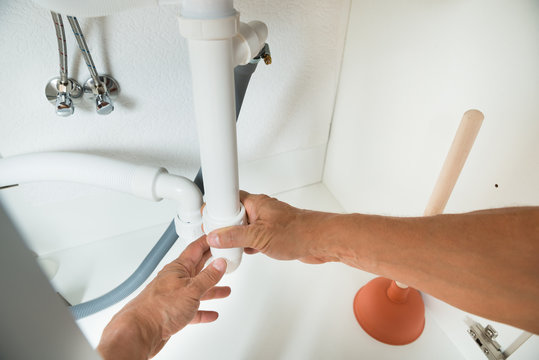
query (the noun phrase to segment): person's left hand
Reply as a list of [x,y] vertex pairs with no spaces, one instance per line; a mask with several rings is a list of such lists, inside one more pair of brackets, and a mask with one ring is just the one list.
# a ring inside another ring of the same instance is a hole
[[226,260],[218,259],[212,262],[206,269],[202,270],[205,263],[211,256],[205,235],[189,245],[177,259],[165,266],[147,287],[135,298],[114,316],[103,332],[98,350],[104,359],[146,359],[153,356],[159,352],[171,336],[189,324],[213,322],[217,319],[219,313],[212,311],[202,311],[198,310],[201,301],[227,297],[230,293],[230,287],[215,287],[226,271]]

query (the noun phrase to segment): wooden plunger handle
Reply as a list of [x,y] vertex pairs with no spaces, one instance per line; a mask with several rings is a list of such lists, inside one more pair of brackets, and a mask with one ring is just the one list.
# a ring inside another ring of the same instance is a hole
[[438,215],[442,213],[450,196],[472,147],[484,119],[484,115],[479,110],[468,110],[464,114],[452,144],[447,155],[441,171],[439,175],[424,212],[424,216]]
[[[482,124],[484,116],[479,110],[468,110],[464,114],[452,144],[447,155],[441,171],[439,175],[424,212],[424,216],[429,216],[441,214],[445,207],[460,174]],[[396,285],[402,289],[407,289],[408,285],[395,281]]]

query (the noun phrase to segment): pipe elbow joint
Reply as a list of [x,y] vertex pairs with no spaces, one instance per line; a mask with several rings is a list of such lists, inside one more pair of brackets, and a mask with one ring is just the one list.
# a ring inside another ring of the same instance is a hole
[[154,185],[154,192],[157,197],[177,201],[179,206],[177,215],[174,219],[177,233],[180,238],[190,241],[192,241],[203,235],[202,228],[202,217],[200,211],[203,203],[202,194],[197,186],[191,181],[184,177],[169,174],[165,169],[156,179]]
[[266,43],[268,36],[268,29],[265,23],[258,21],[254,21],[247,23],[240,23],[238,34],[233,39],[234,58],[236,65],[243,65],[247,64],[260,53]]
[[190,180],[184,177],[170,174],[165,170],[158,175],[154,183],[154,192],[157,197],[177,201],[179,204],[178,214],[189,221],[194,213],[200,215],[200,210],[203,203],[202,198],[202,194],[197,186]]

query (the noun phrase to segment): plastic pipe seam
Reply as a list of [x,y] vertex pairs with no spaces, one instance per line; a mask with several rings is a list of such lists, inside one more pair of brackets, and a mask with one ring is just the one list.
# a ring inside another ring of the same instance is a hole
[[211,19],[197,18],[190,18],[182,15],[179,22],[180,34],[185,38],[189,40],[220,40],[234,38],[238,32],[239,26],[239,13],[235,12],[233,15],[227,17]]
[[234,0],[183,0],[182,2],[181,11],[182,15],[190,18],[205,19],[211,19],[227,17],[235,14],[236,12],[233,5]]

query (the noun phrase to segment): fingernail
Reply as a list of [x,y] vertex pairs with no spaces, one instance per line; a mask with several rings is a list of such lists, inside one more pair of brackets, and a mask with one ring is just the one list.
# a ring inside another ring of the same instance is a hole
[[223,272],[226,270],[227,264],[225,260],[226,259],[221,258],[217,258],[213,263],[214,269],[215,267],[218,271]]
[[212,247],[220,247],[220,243],[218,235],[214,233],[210,233],[207,237],[207,240],[208,244]]

